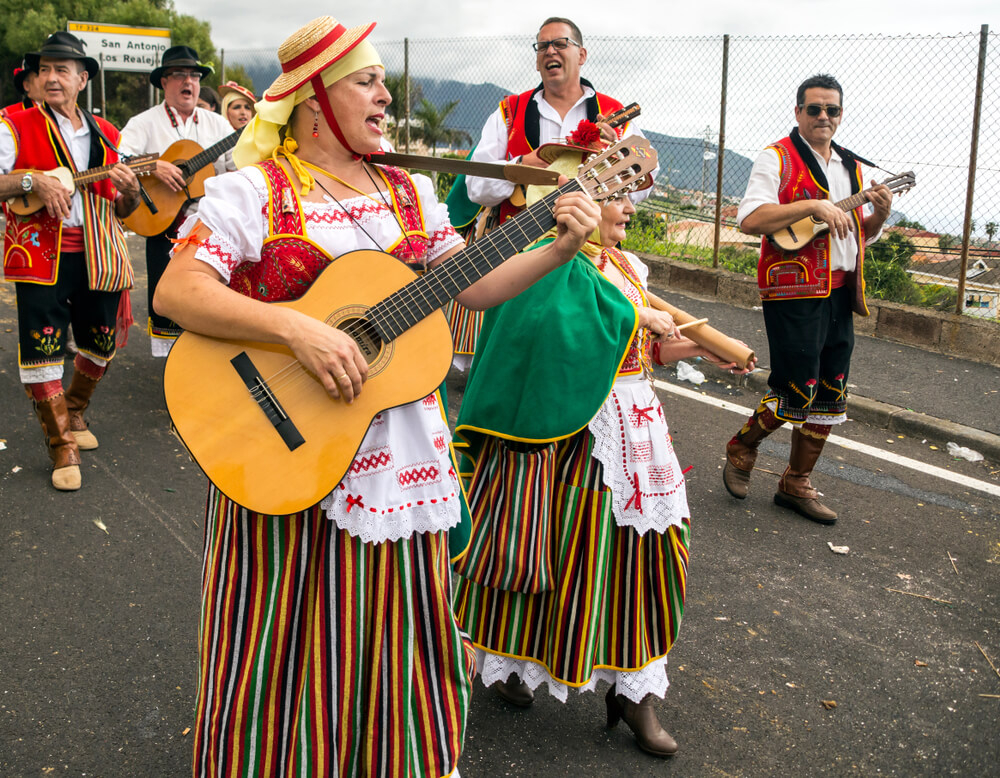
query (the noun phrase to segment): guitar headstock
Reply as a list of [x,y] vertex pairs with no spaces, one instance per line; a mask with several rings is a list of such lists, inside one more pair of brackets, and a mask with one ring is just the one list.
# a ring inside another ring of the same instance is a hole
[[131,156],[122,161],[138,176],[142,176],[151,175],[155,169],[159,156],[155,153]]
[[590,197],[597,202],[616,197],[640,188],[645,177],[657,166],[657,153],[647,139],[637,136],[629,136],[585,161],[579,168],[576,179]]
[[915,186],[915,175],[913,171],[906,172],[894,175],[882,183],[889,188],[892,193],[896,194],[900,194],[910,190]]

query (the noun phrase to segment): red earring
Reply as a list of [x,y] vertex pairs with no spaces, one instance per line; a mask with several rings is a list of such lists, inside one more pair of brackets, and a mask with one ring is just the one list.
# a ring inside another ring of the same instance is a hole
[[312,133],[312,138],[317,138],[319,133],[318,132],[318,128],[319,124],[318,120],[319,114],[318,112],[314,112],[314,123]]

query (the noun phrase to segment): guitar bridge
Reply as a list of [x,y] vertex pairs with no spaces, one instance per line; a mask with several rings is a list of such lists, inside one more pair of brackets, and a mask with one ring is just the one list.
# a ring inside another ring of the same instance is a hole
[[249,391],[251,396],[261,409],[290,451],[293,451],[305,442],[300,432],[288,416],[246,352],[242,352],[231,359],[231,363]]

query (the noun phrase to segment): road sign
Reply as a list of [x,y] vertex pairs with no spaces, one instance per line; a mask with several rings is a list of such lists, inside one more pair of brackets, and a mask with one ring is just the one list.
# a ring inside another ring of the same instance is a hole
[[166,28],[136,27],[90,22],[68,21],[67,30],[83,41],[87,54],[100,62],[106,70],[149,72],[159,66],[162,53],[171,46],[170,30]]

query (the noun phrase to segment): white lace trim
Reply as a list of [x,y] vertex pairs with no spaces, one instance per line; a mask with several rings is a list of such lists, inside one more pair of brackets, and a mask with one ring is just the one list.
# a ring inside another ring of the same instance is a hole
[[343,487],[339,487],[322,501],[321,507],[337,526],[366,543],[397,542],[410,537],[415,533],[429,533],[449,530],[461,522],[460,496],[454,494],[446,500],[437,500],[432,504],[426,504],[405,512],[394,512],[395,517],[385,514],[373,519],[369,513],[357,509],[349,513],[345,511],[346,502],[342,498]]
[[168,356],[171,349],[177,338],[169,337],[150,337],[151,349],[151,353],[153,357],[164,358]]
[[641,535],[651,530],[662,534],[671,526],[681,526],[683,519],[690,516],[686,495],[685,480],[671,442],[661,403],[646,380],[641,377],[626,377],[617,379],[608,398],[588,426],[595,439],[592,455],[603,465],[603,481],[612,493],[612,503],[616,524],[633,528]]
[[22,384],[41,383],[62,379],[64,375],[64,363],[60,362],[59,364],[48,365],[39,367],[19,368],[20,380]]
[[616,684],[618,693],[639,704],[647,695],[652,694],[662,699],[665,695],[669,685],[666,669],[668,656],[660,657],[639,670],[625,671],[603,668],[595,669],[587,683],[580,687],[572,687],[553,678],[544,665],[534,661],[503,656],[488,652],[476,647],[477,668],[483,683],[487,687],[499,681],[506,681],[513,673],[534,691],[543,683],[548,684],[548,692],[561,702],[566,703],[570,689],[576,689],[579,693],[595,691],[598,681]]

